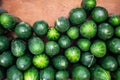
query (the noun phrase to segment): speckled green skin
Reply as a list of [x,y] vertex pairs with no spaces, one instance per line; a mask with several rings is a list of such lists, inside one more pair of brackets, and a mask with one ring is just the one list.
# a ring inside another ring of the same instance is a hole
[[93,55],[89,52],[83,52],[81,56],[81,59],[80,60],[83,65],[89,67],[93,66],[95,64],[96,60],[95,56]]
[[116,59],[114,57],[110,56],[107,56],[103,58],[101,62],[101,66],[106,70],[110,71],[114,71],[118,68],[118,64]]
[[74,68],[73,67],[72,74],[72,79],[75,80],[90,80],[90,72],[89,71],[86,67],[82,66],[78,66]]
[[80,34],[84,37],[89,39],[93,38],[96,34],[97,30],[97,27],[95,22],[91,20],[89,20],[85,22],[80,26]]
[[48,30],[48,26],[47,22],[46,22],[42,20],[38,21],[36,21],[33,25],[33,29],[37,36],[38,34],[38,36],[45,35],[46,34]]
[[65,55],[67,58],[71,63],[75,63],[79,61],[81,53],[79,48],[78,48],[74,46],[72,47],[71,47],[65,50]]
[[91,11],[96,5],[96,0],[82,0],[81,6],[87,11]]
[[70,27],[67,32],[67,35],[72,39],[77,39],[79,36],[79,28],[78,28],[74,26],[72,27]]
[[19,57],[25,54],[26,53],[26,49],[27,47],[25,41],[24,41],[20,39],[14,39],[13,41],[12,39],[11,47],[11,51],[14,56]]
[[14,29],[16,22],[17,24],[17,18],[16,18],[12,15],[8,13],[4,13],[0,15],[0,23],[4,28],[9,30],[13,30],[13,27]]
[[40,54],[44,51],[44,43],[42,39],[38,37],[34,36],[35,37],[30,38],[28,43],[28,47],[31,53],[35,55]]
[[115,26],[119,26],[120,24],[120,15],[118,15],[114,14],[110,16],[108,21],[111,25]]
[[22,56],[18,58],[17,57],[16,65],[18,69],[23,71],[28,69],[32,63],[32,58],[28,55],[24,55]]
[[5,50],[9,48],[10,43],[8,38],[6,37],[8,36],[0,36],[0,52]]
[[56,20],[55,25],[56,30],[58,30],[58,31],[63,33],[63,32],[67,31],[70,26],[69,20],[67,18],[63,17],[60,17]]
[[58,40],[60,36],[60,34],[56,29],[52,27],[51,29],[50,27],[47,33],[47,36],[48,40]]
[[119,26],[115,28],[115,34],[119,39],[120,37],[120,26]]
[[53,64],[55,68],[59,70],[63,70],[67,68],[68,66],[68,60],[66,59],[67,58],[61,55],[57,55],[59,56],[53,58]]
[[91,16],[94,21],[98,23],[102,23],[103,22],[108,18],[108,14],[107,10],[103,7],[98,6],[96,7],[92,10]]
[[100,40],[96,40],[95,43],[94,41],[90,48],[91,53],[95,56],[97,57],[101,57],[105,56],[107,50],[105,42],[104,42]]
[[101,23],[98,27],[98,37],[101,39],[105,40],[109,39],[113,36],[114,32],[114,30],[112,26],[110,24],[106,23]]
[[10,51],[4,51],[0,56],[0,65],[3,67],[11,67],[9,66],[13,65],[14,61],[14,57]]
[[58,43],[60,47],[65,49],[71,46],[71,41],[69,37],[65,35],[63,35],[59,38]]
[[54,41],[48,41],[45,46],[45,51],[48,56],[53,57],[53,56],[58,54],[60,50],[60,48],[58,44]]
[[[8,69],[7,72],[7,79],[10,80],[23,80],[23,74],[20,70],[16,69],[18,68],[14,65]],[[30,79],[29,78],[29,80],[30,80]]]
[[90,40],[84,38],[80,38],[79,40],[78,38],[77,45],[81,50],[82,51],[88,51],[90,47],[91,44]]
[[108,49],[114,54],[120,54],[120,39],[118,38],[114,38],[110,39],[107,43]]
[[40,71],[40,80],[54,80],[55,78],[55,72],[53,68],[52,67],[48,67],[43,69]]
[[24,74],[24,80],[39,80],[39,72],[35,67],[31,67],[25,71]]
[[96,66],[92,68],[91,71],[92,72],[91,75],[91,79],[94,80],[111,80],[110,72],[106,70],[105,71],[102,67],[98,66]]
[[84,22],[87,16],[85,10],[82,8],[75,8],[71,10],[69,14],[69,18],[71,23],[74,25],[78,25]]
[[68,80],[69,79],[69,75],[68,71],[64,70],[60,71],[57,71],[55,76],[56,80]]
[[49,62],[49,59],[47,55],[43,54],[38,54],[40,55],[35,55],[33,58],[33,62],[34,66],[40,69],[42,69],[48,66]]
[[18,37],[23,39],[28,38],[32,35],[32,29],[28,23],[24,22],[20,22],[20,23],[16,25],[15,30],[15,32],[17,36]]

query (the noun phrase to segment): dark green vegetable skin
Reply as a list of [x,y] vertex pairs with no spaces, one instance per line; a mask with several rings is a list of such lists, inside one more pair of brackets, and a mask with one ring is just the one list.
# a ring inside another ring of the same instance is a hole
[[90,80],[90,73],[88,69],[86,67],[82,66],[77,66],[73,68],[72,73],[72,79],[75,80]]
[[117,60],[119,67],[120,65],[120,55],[117,55]]
[[7,79],[10,80],[23,80],[23,74],[20,70],[19,71],[15,65],[11,67],[7,70]]
[[[97,0],[81,0],[81,8],[80,5],[77,7],[72,9],[66,17],[63,16],[58,18],[55,22],[53,28],[52,26],[50,27],[46,21],[42,20],[37,21],[31,26],[29,23],[21,21],[21,20],[13,15],[8,13],[7,11],[2,8],[0,8],[0,80],[120,80],[120,24],[120,15],[118,14],[109,15],[108,11],[103,7],[99,6],[95,6],[97,5]],[[2,0],[0,0],[0,7],[2,3]]]
[[14,57],[10,51],[5,51],[1,54],[0,55],[0,65],[4,67],[11,67],[9,66],[13,65],[14,61]]
[[2,80],[5,76],[6,73],[5,68],[0,66],[0,80]]
[[107,10],[103,7],[98,6],[96,7],[92,10],[91,16],[94,21],[98,23],[102,23],[103,22],[108,18],[108,14]]
[[0,36],[0,52],[5,50],[8,49],[10,43],[7,37],[5,36]]
[[69,37],[65,35],[63,35],[59,38],[58,43],[60,47],[65,49],[66,48],[70,47],[71,45],[71,41]]
[[82,0],[81,6],[87,11],[91,11],[96,5],[96,0]]
[[74,25],[78,25],[84,22],[87,16],[85,10],[82,8],[75,8],[71,10],[69,14],[69,18],[71,23]]
[[116,59],[114,57],[110,56],[108,56],[104,57],[101,61],[101,66],[106,70],[110,71],[114,71],[118,68],[118,64]]
[[114,30],[112,26],[110,24],[106,23],[103,23],[99,25],[98,28],[98,37],[104,40],[110,39],[113,35],[114,34]]
[[114,79],[115,80],[120,80],[120,68],[119,68],[112,74]]
[[120,37],[120,26],[119,26],[115,28],[115,34],[119,39]]
[[54,80],[55,78],[55,72],[53,68],[51,67],[46,67],[48,68],[44,68],[44,69],[40,71],[40,80]]
[[62,70],[64,71],[60,71],[56,72],[56,75],[55,76],[56,80],[68,80],[69,79],[69,75],[68,71]]
[[91,73],[91,79],[94,80],[111,80],[110,72],[105,70],[99,66],[98,65],[96,66],[92,68],[91,67],[91,71],[92,75]]
[[101,57],[105,56],[106,54],[107,49],[106,46],[105,42],[104,42],[100,40],[95,40],[97,41],[94,41],[90,48],[91,53],[95,56],[100,58]]
[[16,26],[14,25],[19,22],[18,18],[17,18],[12,15],[8,13],[4,13],[0,15],[0,23],[4,28],[10,30],[14,30],[12,29]]
[[79,39],[78,38],[77,45],[81,50],[82,51],[88,51],[90,47],[91,43],[90,40],[83,38]]
[[20,23],[16,25],[15,30],[16,35],[20,38],[24,38],[22,39],[29,38],[32,34],[32,29],[28,23],[24,22],[20,22]]
[[77,39],[79,36],[79,30],[77,29],[80,29],[74,26],[72,27],[70,27],[67,32],[67,35],[72,39]]
[[81,59],[80,60],[83,65],[89,67],[90,67],[95,64],[96,60],[95,56],[93,55],[89,52],[84,52],[83,54],[82,52]]
[[29,69],[24,72],[24,80],[39,80],[39,74],[38,70],[34,67],[30,67]]
[[40,54],[44,51],[44,43],[41,38],[37,37],[33,36],[35,37],[30,38],[28,43],[28,47],[31,53],[35,55]]
[[84,37],[89,39],[93,38],[96,34],[97,30],[97,27],[95,22],[91,20],[89,20],[85,22],[80,26],[80,34]]
[[4,30],[5,31],[1,25],[0,26],[0,36],[4,34]]
[[120,15],[117,15],[115,14],[110,16],[108,21],[111,25],[115,26],[119,26],[120,24]]
[[74,46],[71,47],[65,50],[65,55],[67,58],[71,63],[75,63],[79,61],[81,53],[80,49]]
[[107,43],[108,49],[114,54],[120,54],[120,39],[118,38],[114,38],[110,39]]
[[53,58],[53,64],[56,69],[61,70],[66,69],[68,66],[68,62],[66,58],[67,57],[65,57],[61,55],[58,56]]
[[37,36],[38,34],[38,36],[45,35],[47,33],[48,29],[48,25],[45,21],[41,20],[42,21],[36,21],[33,25],[33,29]]
[[60,49],[59,45],[54,41],[49,41],[46,43],[45,50],[46,54],[51,57],[53,57],[53,56],[58,54]]
[[32,62],[30,55],[26,55],[28,54],[22,56],[18,58],[17,57],[16,65],[19,70],[23,70],[23,71],[28,69],[32,63],[31,60]]
[[13,41],[12,39],[11,48],[11,52],[12,52],[14,56],[19,57],[25,54],[26,52],[26,46],[27,48],[25,41],[24,41],[20,39],[14,39]]
[[56,30],[60,31],[58,32],[63,32],[67,31],[70,25],[70,24],[68,19],[64,17],[61,17],[57,19],[55,23],[55,26]]

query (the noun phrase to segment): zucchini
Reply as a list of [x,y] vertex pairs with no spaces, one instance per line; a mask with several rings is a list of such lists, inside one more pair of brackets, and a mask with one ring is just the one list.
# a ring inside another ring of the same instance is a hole
[[7,80],[23,80],[23,74],[20,70],[16,69],[18,68],[14,65],[8,69],[7,72]]
[[37,54],[41,54],[44,50],[44,43],[42,39],[36,36],[33,36],[33,37],[29,39],[28,44],[28,48],[32,54],[37,55]]
[[11,52],[12,52],[14,56],[19,57],[25,54],[26,52],[26,47],[27,49],[26,42],[20,39],[14,39],[13,41],[12,39],[11,46]]
[[10,51],[5,51],[1,54],[0,55],[0,65],[4,67],[8,67],[7,68],[13,65],[14,61],[14,57]]
[[10,44],[9,40],[7,36],[0,36],[0,52],[4,51],[8,49]]
[[71,47],[65,50],[65,55],[68,60],[72,63],[77,63],[80,59],[81,53],[80,49],[74,46]]
[[82,23],[86,20],[87,16],[87,15],[84,9],[82,8],[75,8],[71,10],[69,14],[69,18],[71,23],[74,25],[78,25]]
[[47,22],[46,22],[42,20],[38,21],[36,21],[33,25],[33,29],[36,35],[41,36],[41,35],[45,35],[46,34],[48,30],[48,26]]
[[53,68],[49,66],[49,67],[46,68],[40,71],[40,80],[54,80],[55,78],[55,72]]
[[97,65],[92,68],[91,69],[91,79],[94,80],[111,80],[110,72],[106,70],[105,70],[101,67]]
[[68,66],[68,60],[66,59],[67,58],[61,55],[57,55],[59,56],[53,58],[52,61],[55,68],[59,70],[65,70]]
[[33,66],[31,67],[24,72],[24,80],[39,80],[39,74],[38,70],[34,67]]
[[35,67],[42,69],[48,66],[49,64],[49,59],[47,55],[45,54],[37,54],[39,55],[35,55],[33,58],[33,63]]
[[89,71],[86,67],[79,65],[75,67],[74,67],[72,71],[72,79],[75,80],[90,80],[90,72]]
[[63,17],[59,17],[55,22],[55,26],[56,30],[63,33],[63,32],[67,31],[70,26],[69,20],[67,18]]
[[53,56],[58,54],[60,50],[60,48],[58,44],[54,41],[49,41],[46,43],[45,50],[46,54],[51,57],[53,57]]
[[19,70],[23,70],[23,71],[28,69],[32,63],[32,60],[30,55],[26,54],[22,56],[18,58],[17,57],[16,65]]
[[63,71],[57,71],[55,76],[56,80],[68,80],[69,78],[69,72],[65,70],[61,70]]
[[105,21],[108,17],[108,12],[104,7],[99,6],[95,7],[92,11],[91,16],[94,21],[98,23],[101,23]]
[[24,22],[20,22],[20,23],[16,25],[15,30],[15,32],[17,36],[18,37],[23,39],[31,37],[32,33],[32,29],[28,23]]

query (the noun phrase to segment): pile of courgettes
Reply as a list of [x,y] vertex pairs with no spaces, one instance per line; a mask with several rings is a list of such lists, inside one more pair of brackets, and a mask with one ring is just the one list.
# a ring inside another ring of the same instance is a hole
[[47,22],[43,20],[39,20],[35,22],[34,22],[33,26],[28,23],[23,21],[19,18],[9,13],[5,10],[2,8],[0,8],[0,80],[4,80],[5,78],[8,80],[66,80],[70,79],[75,80],[114,80],[120,80],[120,14],[115,14],[109,15],[109,13],[104,7],[100,6],[96,6],[96,4],[97,0],[82,0],[81,5],[81,7],[78,7],[71,10],[68,17],[64,17],[64,16],[58,18],[55,22],[54,26],[50,27]]

